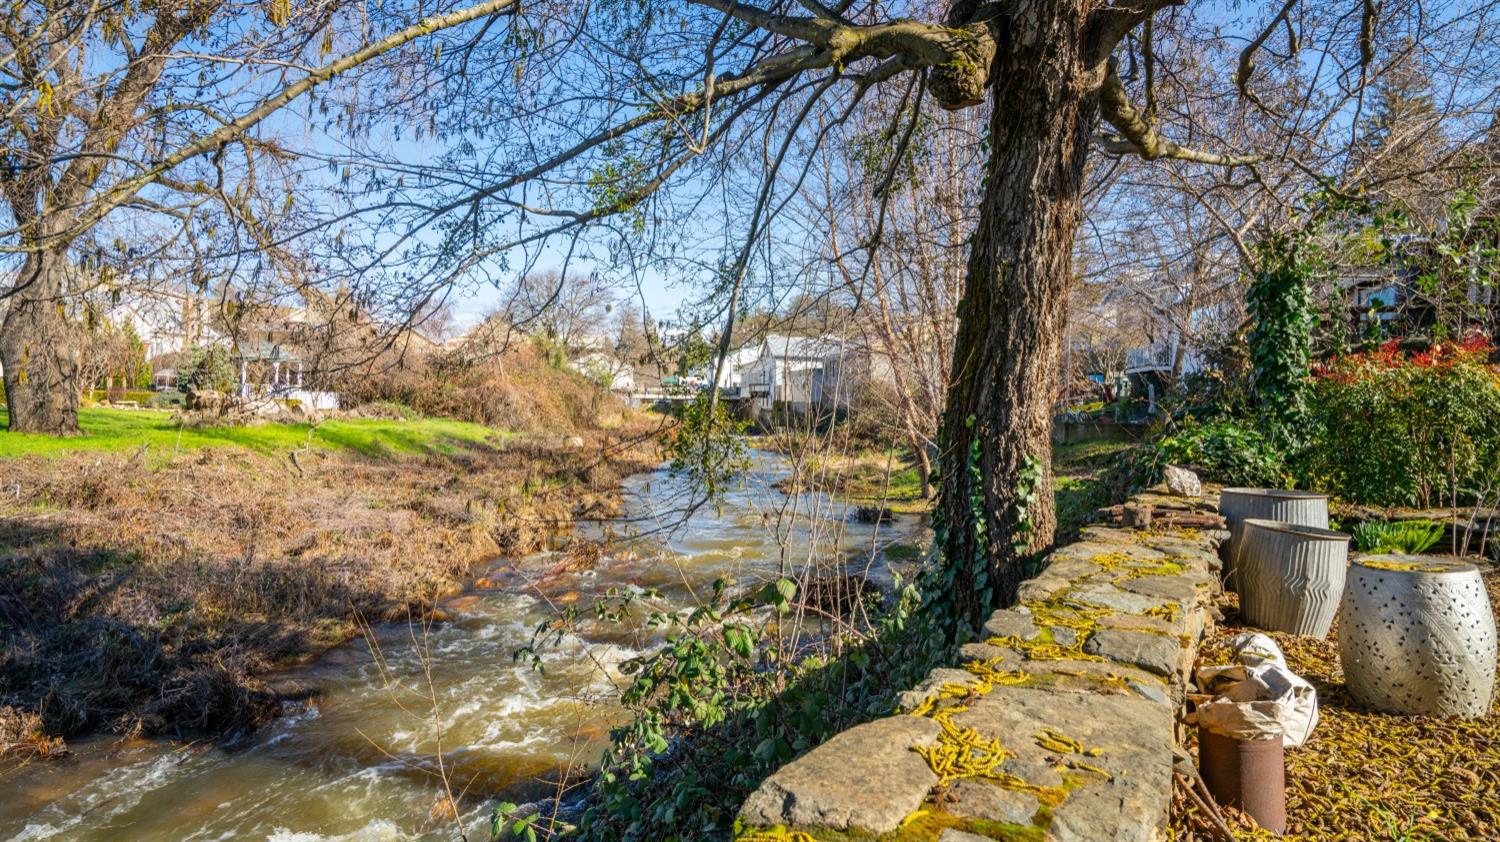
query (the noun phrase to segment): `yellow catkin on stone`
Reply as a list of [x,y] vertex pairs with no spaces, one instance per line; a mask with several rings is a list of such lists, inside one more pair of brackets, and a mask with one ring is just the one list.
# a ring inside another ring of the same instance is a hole
[[1447,568],[1437,565],[1426,564],[1418,562],[1382,561],[1360,561],[1360,565],[1369,568],[1385,571],[1439,573],[1446,572]]
[[763,830],[753,830],[735,837],[735,842],[816,842],[816,838],[805,832],[790,830],[780,826]]
[[1071,753],[1082,753],[1084,749],[1082,742],[1074,738],[1069,737],[1051,729],[1046,729],[1035,736],[1038,745],[1049,750],[1064,754]]

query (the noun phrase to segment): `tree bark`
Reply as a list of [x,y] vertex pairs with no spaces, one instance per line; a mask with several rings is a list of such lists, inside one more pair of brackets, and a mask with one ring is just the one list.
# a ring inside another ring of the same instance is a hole
[[[1099,107],[1085,52],[1086,3],[1076,0],[1035,3],[1013,21],[991,69],[990,155],[978,227],[972,241],[942,427],[938,540],[953,578],[951,595],[959,620],[978,625],[993,605],[1014,603],[1029,558],[1051,544],[1055,523],[1050,456],[1051,413],[1072,268],[1072,247],[1081,212],[1083,173]],[[1022,481],[1029,462],[1040,472],[1032,483]]]
[[0,332],[0,363],[3,367],[9,431],[66,435],[78,433],[79,373],[78,352],[70,339],[63,310],[66,252],[60,248],[30,252],[17,279]]

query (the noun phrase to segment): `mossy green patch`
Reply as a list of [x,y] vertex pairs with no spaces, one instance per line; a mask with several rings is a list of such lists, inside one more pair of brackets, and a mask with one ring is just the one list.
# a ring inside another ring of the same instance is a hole
[[955,816],[930,803],[910,815],[897,830],[879,834],[860,829],[834,830],[824,828],[794,829],[778,826],[771,828],[743,828],[733,837],[738,842],[933,842],[947,829],[961,830],[1004,842],[1041,842],[1045,837],[1045,825],[1023,825],[980,819]]
[[895,562],[908,562],[919,561],[923,556],[924,552],[921,547],[913,544],[897,543],[888,546],[883,550],[887,560]]
[[1140,559],[1123,552],[1097,553],[1089,560],[1108,571],[1122,573],[1115,582],[1148,576],[1165,576],[1180,575],[1188,569],[1183,561],[1170,558],[1159,560]]

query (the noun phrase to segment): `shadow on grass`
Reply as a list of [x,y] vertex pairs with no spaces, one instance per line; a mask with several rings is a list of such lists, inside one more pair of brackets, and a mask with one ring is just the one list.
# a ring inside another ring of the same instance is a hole
[[500,449],[493,442],[476,440],[456,435],[395,429],[364,430],[356,427],[318,427],[313,440],[371,458],[384,458],[401,455],[450,456],[466,453],[483,454],[496,452]]
[[1097,441],[1088,441],[1055,446],[1053,450],[1055,508],[1057,519],[1054,543],[1060,545],[1075,540],[1082,527],[1092,522],[1097,509],[1115,503],[1124,490],[1115,469],[1122,453],[1134,446],[1128,443]]

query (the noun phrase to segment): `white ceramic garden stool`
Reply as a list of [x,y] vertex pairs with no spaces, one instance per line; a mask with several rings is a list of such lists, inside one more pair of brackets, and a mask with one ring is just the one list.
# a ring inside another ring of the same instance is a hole
[[1254,518],[1326,529],[1329,525],[1328,495],[1304,491],[1257,488],[1226,488],[1221,490],[1219,498],[1219,510],[1231,535],[1223,549],[1224,573],[1227,581],[1233,586],[1231,575],[1236,564],[1244,520]]
[[1329,529],[1253,518],[1243,520],[1237,572],[1241,614],[1247,622],[1260,628],[1322,638],[1328,634],[1344,591],[1350,536]]
[[1474,564],[1439,557],[1392,554],[1358,556],[1351,566],[1341,604],[1339,647],[1346,686],[1354,700],[1378,710],[1397,714],[1476,717],[1489,713],[1495,680],[1497,645],[1495,618],[1481,575]]

